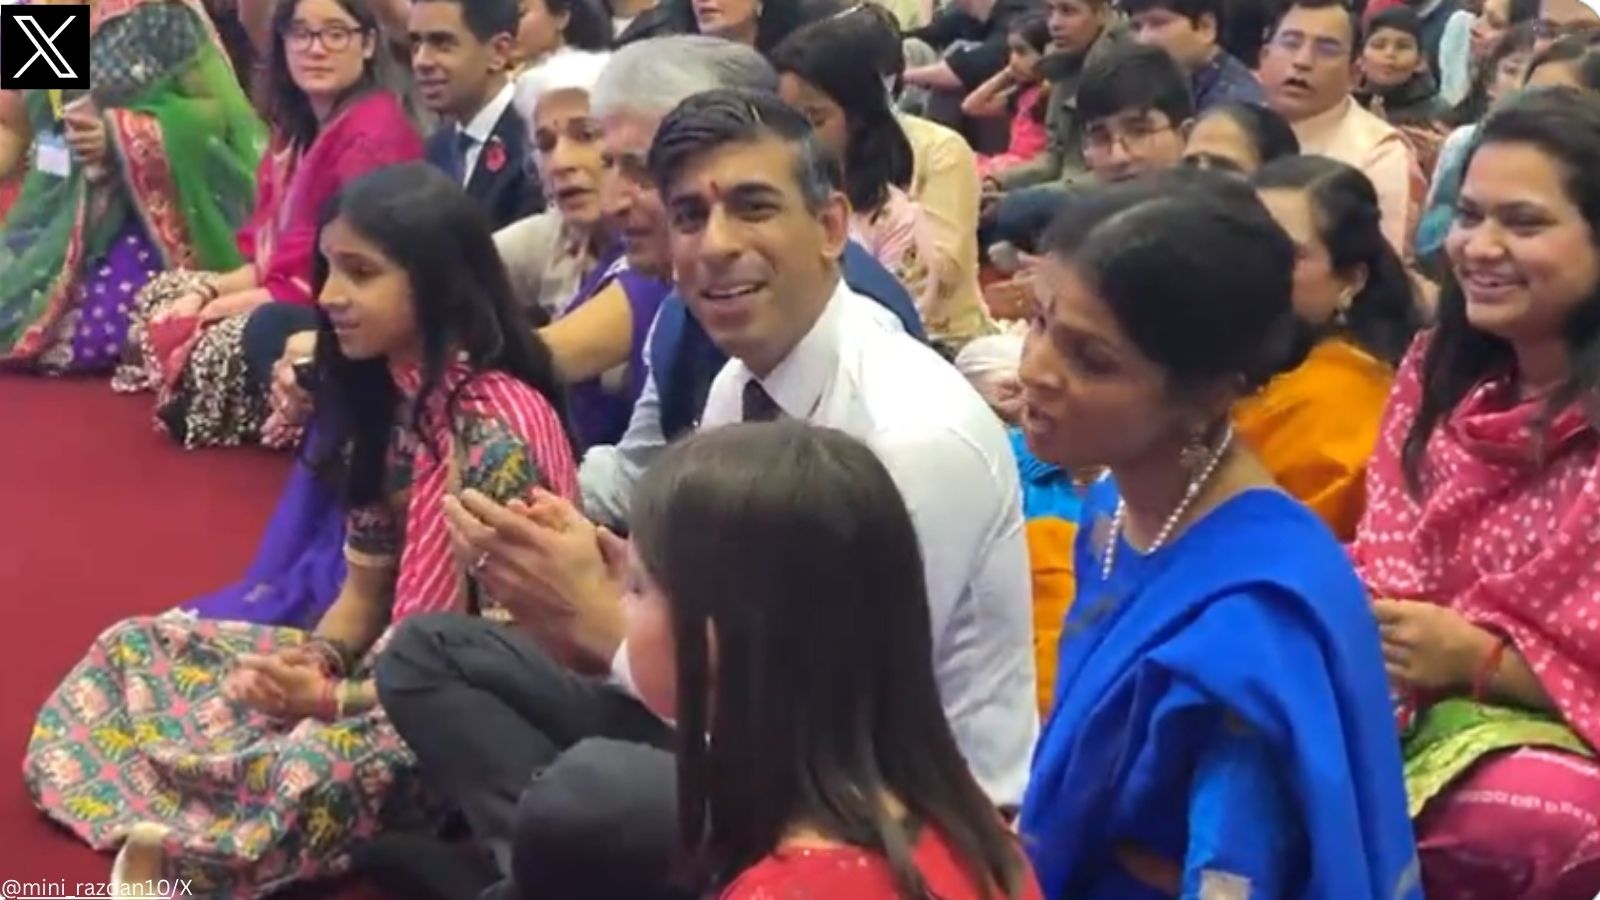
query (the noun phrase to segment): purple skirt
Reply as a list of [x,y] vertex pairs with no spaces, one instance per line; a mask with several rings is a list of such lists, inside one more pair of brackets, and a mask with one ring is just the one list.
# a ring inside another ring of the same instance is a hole
[[203,618],[312,629],[339,593],[345,574],[344,543],[345,515],[338,497],[313,475],[302,461],[295,465],[284,494],[270,522],[255,558],[240,582],[183,604],[182,608]]
[[71,331],[70,346],[71,356],[65,370],[72,372],[107,371],[120,361],[128,331],[135,298],[140,289],[162,268],[161,256],[146,236],[137,219],[130,216],[127,224],[102,257],[91,266],[81,284],[76,308],[78,317]]

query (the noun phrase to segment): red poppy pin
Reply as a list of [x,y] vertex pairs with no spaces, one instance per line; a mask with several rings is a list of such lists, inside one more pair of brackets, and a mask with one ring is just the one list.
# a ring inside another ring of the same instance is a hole
[[498,173],[504,168],[507,158],[503,142],[497,138],[492,138],[486,146],[484,152],[484,163],[489,173]]

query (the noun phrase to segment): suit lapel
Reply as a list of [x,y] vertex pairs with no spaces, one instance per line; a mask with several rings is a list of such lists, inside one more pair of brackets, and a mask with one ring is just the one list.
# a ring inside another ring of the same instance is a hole
[[523,126],[514,105],[509,105],[501,115],[489,139],[479,151],[474,169],[467,183],[467,192],[474,197],[487,202],[511,180],[512,173],[521,172],[523,152]]

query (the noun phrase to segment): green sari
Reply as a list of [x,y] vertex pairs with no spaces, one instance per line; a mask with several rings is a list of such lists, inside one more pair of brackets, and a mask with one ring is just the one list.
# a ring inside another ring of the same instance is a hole
[[267,134],[242,91],[206,13],[196,0],[101,0],[94,12],[91,60],[96,79],[91,95],[107,127],[107,178],[92,184],[76,161],[65,175],[45,171],[37,162],[39,141],[57,139],[63,133],[59,105],[78,99],[72,93],[54,99],[45,91],[29,91],[25,98],[36,160],[0,230],[0,366],[65,370],[72,365],[62,351],[71,345],[76,309],[85,302],[88,277],[120,238],[140,237],[159,258],[150,262],[151,269],[184,267],[226,271],[244,263],[233,234],[254,206],[254,171]]

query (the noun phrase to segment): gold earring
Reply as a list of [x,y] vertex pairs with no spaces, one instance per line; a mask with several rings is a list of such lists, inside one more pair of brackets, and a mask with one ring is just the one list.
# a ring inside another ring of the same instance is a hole
[[1335,325],[1341,327],[1346,326],[1349,310],[1353,304],[1355,289],[1347,289],[1338,300],[1332,320]]
[[1180,466],[1186,471],[1192,473],[1196,472],[1206,465],[1212,453],[1212,448],[1208,439],[1210,427],[1200,427],[1194,431],[1179,453]]

